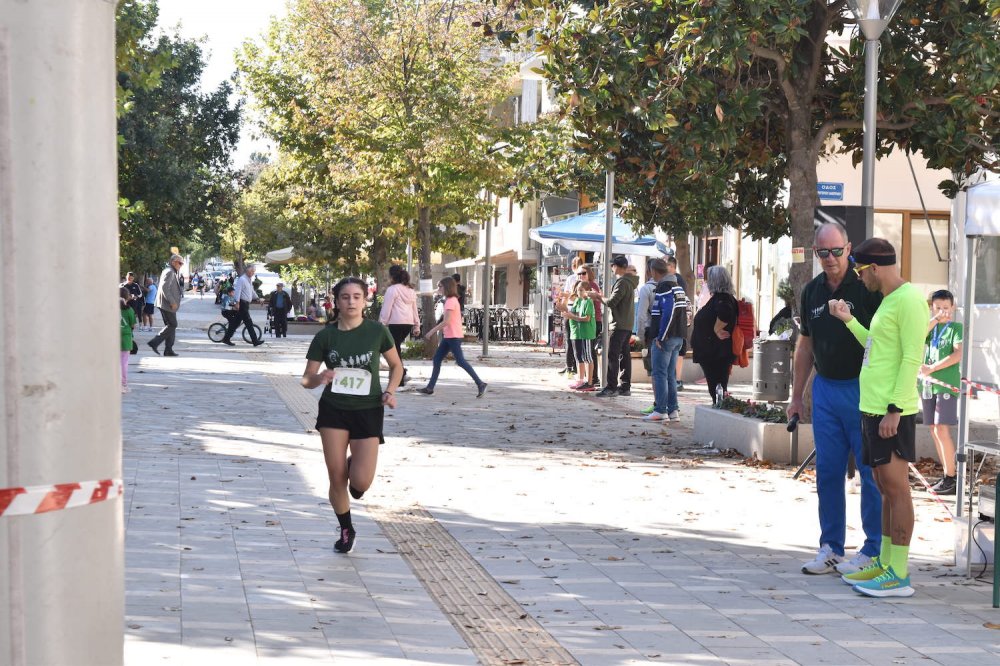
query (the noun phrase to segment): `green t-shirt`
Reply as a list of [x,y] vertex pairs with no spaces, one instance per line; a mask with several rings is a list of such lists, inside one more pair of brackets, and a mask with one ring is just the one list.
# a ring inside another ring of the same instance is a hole
[[[360,372],[345,373],[339,377],[335,376],[332,384],[327,386],[320,400],[335,408],[346,410],[361,410],[380,406],[382,390],[379,375],[380,355],[394,347],[394,341],[387,327],[372,320],[364,320],[358,327],[349,331],[342,331],[333,323],[315,335],[307,353],[307,360],[324,362],[327,368],[360,369]],[[353,395],[334,391],[335,386],[340,391],[352,389],[365,375],[367,370],[369,389],[366,395]]]
[[905,416],[918,412],[919,399],[916,382],[923,355],[925,332],[930,313],[925,297],[911,283],[905,283],[884,298],[872,319],[870,332],[855,318],[846,325],[864,349],[860,378],[860,412],[876,415],[885,415],[889,404],[895,404]]
[[[925,342],[924,365],[931,365],[950,356],[954,351],[956,346],[962,344],[963,338],[963,324],[955,322],[949,322],[942,324],[937,324],[927,335]],[[960,386],[961,375],[960,364],[955,364],[931,373],[931,377],[956,388]],[[933,394],[948,394],[956,397],[957,393],[934,383],[928,387]]]
[[569,321],[571,340],[590,340],[596,338],[596,329],[595,308],[593,300],[589,299],[580,299],[578,298],[570,308],[570,312],[578,316],[585,317],[589,316],[591,318],[586,322],[578,321],[571,319]]
[[120,351],[131,351],[133,343],[133,329],[137,322],[135,311],[130,306],[125,309],[120,311],[121,320],[120,327]]

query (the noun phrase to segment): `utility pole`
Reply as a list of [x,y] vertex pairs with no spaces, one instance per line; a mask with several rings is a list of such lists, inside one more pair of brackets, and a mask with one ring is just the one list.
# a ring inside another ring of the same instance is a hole
[[[115,665],[123,663],[123,523],[117,302],[107,289],[119,282],[117,207],[115,85],[115,3],[105,0],[0,0],[0,251],[4,306],[0,310],[0,399],[4,408],[0,431],[0,663],[14,666]],[[91,297],[62,299],[60,306],[71,327],[38,324],[32,293],[63,293],[67,281],[99,285]],[[53,270],[36,270],[39,257]]]

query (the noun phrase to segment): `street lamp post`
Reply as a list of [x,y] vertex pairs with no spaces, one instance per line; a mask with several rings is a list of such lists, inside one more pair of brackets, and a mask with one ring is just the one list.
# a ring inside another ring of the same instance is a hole
[[879,39],[903,0],[846,0],[865,38],[865,94],[863,118],[863,158],[862,181],[862,204],[865,209],[865,238],[871,238],[874,234],[874,178],[877,112],[878,67],[880,47]]

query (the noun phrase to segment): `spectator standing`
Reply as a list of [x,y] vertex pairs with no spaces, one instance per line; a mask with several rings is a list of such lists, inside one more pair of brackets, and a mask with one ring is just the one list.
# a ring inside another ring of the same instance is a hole
[[128,292],[128,304],[133,309],[136,316],[137,322],[142,315],[143,307],[143,292],[142,288],[136,281],[134,272],[128,272],[125,280],[120,286],[125,288]]
[[276,338],[287,337],[287,326],[288,322],[287,317],[292,308],[292,302],[288,293],[283,290],[284,284],[279,282],[270,297],[269,304],[272,313],[274,334]]
[[[596,362],[592,365],[591,372],[591,382],[595,387],[600,385],[600,374],[596,363],[598,346],[599,341],[603,331],[603,303],[600,298],[592,299],[594,304],[596,321],[595,337],[591,342],[591,357]],[[582,264],[576,272],[577,279],[581,281],[585,281],[589,287],[589,291],[597,293],[600,296],[602,292],[594,274],[592,267],[586,264]]]
[[136,314],[130,302],[131,292],[123,285],[120,289],[120,355],[121,377],[121,392],[126,394],[129,390],[128,385],[128,364],[133,345],[133,331],[137,322]]
[[466,299],[467,291],[466,286],[461,283],[461,277],[459,273],[456,273],[451,276],[455,281],[457,286],[460,311],[464,313],[464,311],[466,304]]
[[638,290],[637,315],[636,313],[635,333],[642,342],[645,352],[643,358],[643,363],[647,372],[651,373],[652,369],[651,362],[651,352],[650,348],[655,338],[655,331],[649,330],[653,297],[657,284],[666,273],[666,264],[662,259],[654,258],[647,265],[649,278]]
[[923,363],[920,368],[920,377],[929,377],[950,387],[923,381],[921,391],[923,422],[930,429],[943,470],[943,476],[931,489],[940,495],[953,495],[957,492],[955,446],[950,433],[950,427],[958,424],[957,408],[961,376],[960,371],[963,337],[963,324],[953,321],[954,297],[949,290],[937,290],[931,296],[931,316],[927,326]]
[[[578,271],[583,263],[579,255],[575,255],[571,262],[571,272],[563,284],[559,300],[553,304],[555,310],[564,310],[572,294],[575,293],[575,283],[579,278]],[[568,376],[576,375],[577,369],[573,347],[570,341],[570,336],[569,321],[564,319],[563,323],[564,333],[564,338],[566,349],[566,363],[565,368],[559,372]]]
[[291,293],[290,295],[294,316],[299,316],[303,314],[303,305],[304,297],[298,280],[294,280],[291,287]]
[[688,312],[688,300],[684,291],[677,284],[676,275],[667,274],[665,261],[653,266],[652,271],[658,280],[651,309],[650,326],[650,345],[654,399],[654,410],[644,418],[650,421],[679,420],[679,408],[676,383],[676,361],[686,335]]
[[594,360],[592,354],[592,342],[596,336],[596,319],[594,303],[588,295],[590,285],[582,278],[576,282],[575,298],[567,308],[565,314],[570,324],[570,341],[574,347],[574,353],[578,369],[578,381],[569,385],[571,389],[583,391],[592,391],[596,389],[593,378],[593,372]]
[[[873,597],[908,597],[914,594],[909,575],[908,558],[914,523],[914,512],[909,483],[909,464],[915,461],[916,414],[919,402],[916,382],[922,361],[929,310],[925,297],[911,284],[901,277],[893,246],[885,239],[873,238],[862,242],[854,251],[855,270],[868,290],[881,293],[882,301],[868,330],[852,315],[850,305],[843,299],[829,301],[831,313],[846,324],[864,353],[860,376],[860,409],[864,462],[871,467],[882,498],[882,522],[883,547],[879,554],[867,567],[842,577],[858,592]],[[890,544],[883,542],[886,535],[890,536]]]
[[[792,395],[786,411],[788,415],[803,414],[803,395],[811,370],[816,369],[812,389],[812,417],[816,456],[815,463],[819,526],[819,549],[814,559],[801,566],[804,574],[822,574],[836,571],[841,574],[854,573],[867,566],[887,543],[890,535],[882,533],[882,498],[869,465],[865,463],[862,448],[859,377],[864,355],[845,326],[833,316],[828,304],[830,300],[844,300],[853,304],[853,315],[863,327],[870,323],[881,301],[881,295],[870,292],[852,269],[851,246],[845,229],[838,222],[820,225],[816,233],[813,249],[823,271],[802,288],[800,334],[794,353]],[[861,548],[850,560],[845,560],[846,518],[845,480],[849,456],[853,456],[861,479],[861,518],[865,539]]]
[[245,270],[243,275],[236,281],[234,297],[238,303],[238,316],[230,321],[225,335],[222,342],[230,346],[235,346],[231,339],[240,323],[245,326],[251,338],[252,345],[256,347],[264,343],[257,338],[256,330],[249,311],[250,304],[257,298],[253,285],[253,279],[255,272],[255,267],[249,266]]
[[638,277],[627,273],[628,263],[624,256],[617,256],[611,261],[612,270],[617,278],[612,287],[610,294],[604,299],[599,292],[589,291],[590,298],[601,299],[607,308],[610,337],[609,348],[606,352],[608,357],[608,370],[604,389],[595,395],[602,397],[629,396],[631,384],[631,357],[629,343],[633,328],[635,307],[635,290],[638,283]]
[[443,320],[424,335],[425,339],[430,340],[438,331],[442,331],[443,335],[438,348],[433,358],[433,368],[431,377],[426,386],[417,390],[424,395],[432,395],[438,378],[443,360],[449,352],[454,356],[457,365],[468,373],[477,386],[477,398],[482,397],[487,389],[487,383],[483,382],[472,367],[466,360],[461,347],[461,343],[463,338],[462,321],[457,295],[457,285],[451,277],[445,277],[439,282],[438,291],[445,299]]
[[[678,354],[676,366],[676,389],[680,391],[684,390],[684,385],[682,379],[684,358],[688,350],[689,345],[687,337],[685,336],[682,346]],[[687,287],[686,282],[677,268],[677,261],[675,255],[669,255],[666,260],[668,275],[675,275],[678,286],[687,294]],[[688,320],[686,323],[686,328],[690,328],[692,321],[692,311],[689,306],[687,312]]]
[[[363,318],[368,285],[358,277],[343,278],[334,288],[335,308],[333,321],[316,334],[307,353],[307,364],[300,383],[307,389],[325,386],[319,402],[316,429],[320,435],[330,485],[328,496],[339,523],[339,537],[333,546],[336,552],[348,554],[355,546],[356,535],[350,511],[351,498],[360,499],[372,484],[376,472],[379,444],[383,442],[384,407],[394,409],[396,405],[395,393],[402,375],[402,367],[388,330],[383,325]],[[379,357],[384,357],[389,367],[388,385],[383,391],[379,376]]]
[[735,358],[732,348],[731,336],[737,322],[738,308],[731,279],[727,270],[721,266],[713,266],[707,270],[705,283],[710,295],[709,299],[694,317],[691,341],[694,362],[700,365],[706,378],[709,393],[713,402],[721,401],[727,392],[729,375]]
[[[393,338],[397,352],[402,360],[402,344],[409,335],[420,336],[420,327],[416,293],[410,283],[410,274],[405,270],[401,269],[390,274],[391,285],[386,290],[379,318],[381,323],[385,324]],[[403,375],[399,386],[405,386],[410,379],[404,364]]]
[[146,289],[141,321],[146,326],[145,330],[149,331],[153,331],[153,317],[155,309],[155,302],[158,289],[155,281],[148,276],[145,281],[146,282],[145,289]]
[[165,347],[163,355],[169,357],[180,356],[173,350],[178,322],[177,315],[183,296],[183,286],[180,269],[183,264],[183,258],[179,255],[175,254],[170,257],[168,265],[161,273],[157,290],[155,304],[160,311],[165,326],[147,344],[156,354],[160,354],[158,347],[162,342]]

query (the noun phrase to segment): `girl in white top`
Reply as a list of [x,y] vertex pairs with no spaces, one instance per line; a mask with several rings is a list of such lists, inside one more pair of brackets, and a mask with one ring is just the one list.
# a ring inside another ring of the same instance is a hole
[[[386,325],[392,335],[398,353],[402,359],[401,344],[409,335],[420,336],[419,316],[416,302],[417,298],[415,290],[410,286],[410,276],[406,270],[391,272],[390,279],[392,283],[385,292],[384,298],[379,317],[380,322]],[[404,373],[400,386],[404,386],[410,380],[404,366]]]

